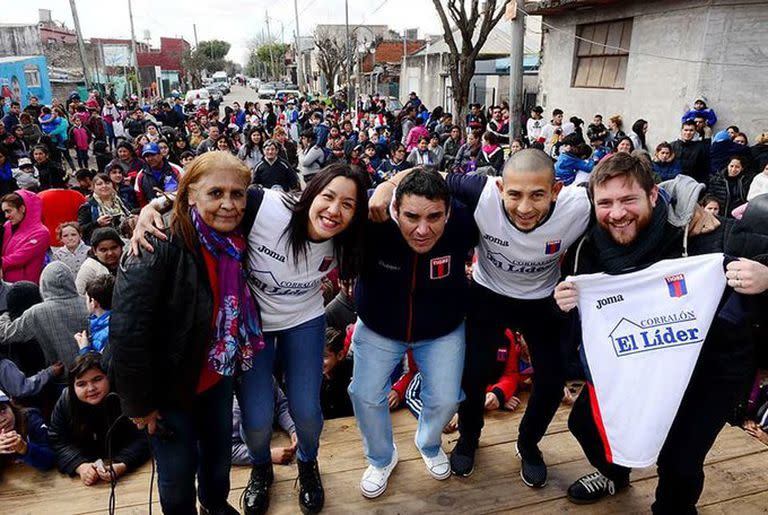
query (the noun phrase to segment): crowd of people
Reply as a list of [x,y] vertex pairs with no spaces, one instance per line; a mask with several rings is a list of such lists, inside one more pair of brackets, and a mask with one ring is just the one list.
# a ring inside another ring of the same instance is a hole
[[[614,274],[664,260],[717,251],[736,257],[727,267],[728,290],[658,461],[659,483],[653,508],[655,513],[693,513],[703,486],[703,460],[721,429],[729,421],[768,445],[768,388],[765,351],[756,345],[764,335],[764,293],[768,286],[768,132],[747,136],[735,124],[725,128],[701,96],[681,118],[679,135],[655,135],[647,120],[637,119],[626,132],[622,115],[593,115],[590,124],[555,107],[547,121],[538,105],[522,120],[511,120],[508,105],[473,105],[461,121],[439,106],[429,109],[414,92],[397,112],[379,95],[363,96],[350,106],[342,92],[324,100],[291,96],[268,102],[186,105],[180,95],[141,106],[135,96],[119,99],[93,91],[84,102],[77,93],[51,105],[9,103],[0,114],[0,204],[3,212],[0,314],[0,472],[14,462],[79,477],[84,485],[115,482],[150,459],[157,461],[160,501],[165,514],[211,514],[239,513],[227,503],[231,465],[252,467],[240,508],[249,515],[268,511],[274,466],[297,463],[301,512],[321,512],[325,498],[318,461],[324,419],[355,416],[368,466],[359,483],[363,497],[382,496],[398,461],[389,412],[406,406],[418,419],[415,443],[432,478],[472,475],[486,411],[518,409],[521,389],[530,390],[516,443],[525,485],[543,488],[549,476],[540,443],[559,405],[574,404],[568,425],[597,471],[577,479],[567,491],[571,501],[589,504],[629,486],[631,469],[611,463],[595,422],[592,382],[579,357],[578,289],[565,276],[604,271]],[[441,434],[458,431],[460,437],[450,457],[443,451]],[[290,446],[271,446],[275,426],[289,435]],[[580,394],[565,387],[567,379],[586,383]]]

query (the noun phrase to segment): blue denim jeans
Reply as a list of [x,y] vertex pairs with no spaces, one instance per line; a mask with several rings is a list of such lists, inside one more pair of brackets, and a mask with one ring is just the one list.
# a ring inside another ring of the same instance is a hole
[[160,410],[162,425],[173,434],[166,438],[155,435],[150,438],[153,453],[157,463],[158,485],[162,510],[165,515],[197,515],[195,480],[197,475],[199,501],[206,508],[220,507],[226,504],[230,489],[233,377],[224,377],[215,385],[197,397],[194,410]]
[[314,461],[317,457],[320,435],[323,425],[323,418],[320,401],[325,335],[325,317],[322,315],[292,328],[275,332],[265,332],[265,348],[256,354],[253,367],[241,376],[238,397],[242,412],[242,421],[247,444],[254,464],[264,464],[271,461],[270,445],[274,418],[274,400],[272,380],[275,358],[277,353],[285,371],[286,389],[290,415],[295,423],[298,443],[297,457],[302,461]]
[[409,347],[413,349],[414,357],[422,377],[421,396],[423,405],[416,433],[416,444],[426,456],[433,457],[439,452],[443,428],[455,413],[462,398],[461,384],[465,347],[465,331],[464,322],[451,332],[438,338],[408,343],[383,337],[367,327],[358,319],[353,337],[354,362],[353,377],[349,390],[358,426],[362,435],[364,450],[367,460],[376,467],[384,467],[390,463],[393,451],[393,441],[392,428],[387,399],[391,386],[390,374],[402,359]]

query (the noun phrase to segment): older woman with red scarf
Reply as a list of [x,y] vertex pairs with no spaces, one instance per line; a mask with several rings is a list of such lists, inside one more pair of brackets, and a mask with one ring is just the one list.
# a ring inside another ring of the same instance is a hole
[[158,483],[162,508],[165,514],[196,514],[196,496],[202,507],[201,513],[234,514],[238,511],[228,504],[231,449],[233,390],[237,376],[252,367],[255,354],[264,347],[257,307],[246,284],[242,265],[246,243],[239,227],[244,214],[250,170],[230,153],[210,152],[196,159],[180,182],[166,240],[152,239],[154,252],[131,256],[120,267],[114,297],[110,334],[117,387],[123,401],[124,411],[140,429],[147,428],[158,467]]

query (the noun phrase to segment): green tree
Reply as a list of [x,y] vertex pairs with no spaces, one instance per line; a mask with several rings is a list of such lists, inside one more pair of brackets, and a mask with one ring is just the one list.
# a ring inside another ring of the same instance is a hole
[[203,69],[210,73],[221,70],[225,70],[228,64],[225,58],[231,46],[228,42],[217,40],[202,41],[192,52],[185,56],[184,62],[185,68],[194,74],[199,76]]
[[194,53],[198,54],[201,58],[207,59],[211,61],[224,60],[231,47],[230,43],[220,40],[212,40],[208,41],[201,41],[197,47]]
[[285,74],[285,56],[291,45],[276,42],[261,44],[250,52],[248,64],[245,69],[249,76],[258,76],[275,79],[279,78]]

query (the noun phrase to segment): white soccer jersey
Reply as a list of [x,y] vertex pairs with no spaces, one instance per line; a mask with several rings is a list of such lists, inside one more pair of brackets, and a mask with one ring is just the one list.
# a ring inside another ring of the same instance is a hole
[[500,178],[488,178],[474,213],[474,217],[480,232],[480,240],[476,249],[477,263],[473,271],[473,277],[476,282],[500,295],[518,299],[540,299],[551,295],[560,277],[560,259],[570,245],[584,233],[588,225],[591,207],[585,187],[566,187],[561,190],[550,216],[543,224],[529,232],[521,232],[508,219],[497,184]]
[[332,241],[309,243],[306,256],[295,262],[284,231],[290,220],[291,212],[284,204],[281,193],[271,190],[264,190],[264,197],[248,237],[248,282],[259,304],[264,331],[275,331],[294,327],[323,314],[323,298],[320,291],[322,278],[337,266]]
[[726,284],[723,254],[707,254],[699,256],[661,261],[644,270],[621,275],[593,274],[569,277],[578,287],[584,353],[587,371],[593,387],[593,416],[606,450],[606,457],[609,462],[628,467],[646,467],[655,463],[684,395]]

